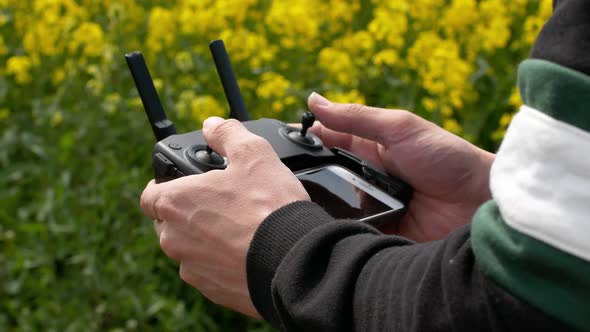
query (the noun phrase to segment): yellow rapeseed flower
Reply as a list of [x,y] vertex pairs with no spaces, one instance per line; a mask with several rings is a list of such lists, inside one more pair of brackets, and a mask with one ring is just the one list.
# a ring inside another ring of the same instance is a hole
[[291,84],[285,77],[280,74],[273,72],[267,72],[262,74],[260,78],[260,83],[256,89],[256,93],[258,97],[265,99],[275,99],[282,98],[287,95],[287,90]]
[[101,56],[105,42],[104,33],[100,25],[93,22],[83,22],[73,33],[71,39],[68,45],[69,50],[71,53],[75,53],[79,50],[81,50],[83,56],[90,57]]
[[30,71],[32,66],[32,62],[30,58],[26,56],[12,56],[7,60],[6,69],[6,73],[14,75],[15,81],[19,84],[27,84],[32,81],[32,77]]
[[460,34],[468,32],[473,24],[477,22],[479,15],[477,8],[477,2],[474,0],[453,0],[451,4],[444,12],[441,23],[442,26],[447,33],[459,35]]
[[410,49],[408,55],[410,68],[413,68],[418,74],[421,85],[430,95],[437,98],[443,104],[448,104],[455,108],[463,108],[463,99],[471,95],[472,87],[469,78],[473,71],[473,65],[461,58],[459,47],[453,40],[442,39],[435,32],[426,32],[420,35],[418,39]]
[[348,53],[329,47],[320,50],[318,61],[318,66],[328,74],[328,80],[334,81],[343,86],[357,86],[358,74],[351,57]]
[[175,40],[176,33],[176,24],[175,13],[171,10],[157,6],[151,9],[148,21],[148,37],[146,43],[149,50],[155,53],[162,52],[160,51],[171,49]]
[[374,55],[373,59],[373,63],[377,65],[380,65],[393,66],[397,63],[399,59],[398,54],[395,50],[391,49],[387,49],[380,51]]
[[318,44],[319,30],[321,21],[319,12],[317,9],[318,2],[310,0],[290,0],[286,1],[273,1],[265,19],[266,26],[281,39],[281,46],[289,49],[297,46],[304,50],[308,50],[312,49]]
[[57,68],[53,73],[52,77],[52,81],[51,79],[53,85],[56,86],[62,83],[65,78],[65,76],[66,74],[64,69],[62,68]]
[[356,1],[328,0],[330,1],[315,2],[317,7],[315,10],[322,13],[322,16],[317,18],[330,23],[325,26],[330,33],[338,33],[347,30],[360,7],[360,2]]
[[223,31],[220,37],[231,50],[231,55],[232,61],[238,62],[243,61],[247,61],[252,68],[258,68],[272,61],[279,48],[275,45],[269,44],[268,40],[261,34],[242,28],[236,29],[228,29]]
[[457,135],[459,135],[461,134],[463,130],[460,124],[454,119],[445,119],[443,122],[443,128],[448,131]]
[[524,42],[528,45],[532,45],[541,29],[545,23],[551,15],[552,11],[552,0],[541,0],[539,4],[538,10],[536,15],[531,16],[526,19],[524,26],[525,31],[524,36]]
[[421,100],[422,105],[426,110],[430,112],[434,112],[437,108],[438,107],[437,102],[432,98],[426,97]]
[[192,100],[190,105],[192,118],[194,119],[194,121],[200,124],[208,117],[213,116],[224,116],[225,112],[224,108],[218,103],[216,99],[209,95],[203,96],[198,96]]
[[334,102],[342,103],[365,104],[367,99],[363,96],[358,90],[354,89],[349,91],[344,92],[340,91],[327,91],[325,94],[326,98]]
[[405,38],[404,36],[408,29],[407,8],[402,2],[393,1],[391,6],[380,6],[375,9],[373,19],[368,26],[368,31],[375,36],[376,40],[384,42],[388,46],[397,49],[403,46],[405,42]]
[[517,87],[513,88],[512,92],[509,98],[509,104],[515,108],[517,111],[523,103],[518,89]]

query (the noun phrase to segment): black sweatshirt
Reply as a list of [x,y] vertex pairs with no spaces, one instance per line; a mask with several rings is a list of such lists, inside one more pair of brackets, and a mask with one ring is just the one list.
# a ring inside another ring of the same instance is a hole
[[247,260],[248,287],[254,304],[263,317],[281,330],[292,331],[562,331],[569,330],[590,331],[590,233],[588,222],[590,214],[590,175],[587,161],[590,139],[590,0],[563,0],[555,2],[553,15],[538,37],[531,55],[519,68],[519,89],[525,105],[514,118],[496,157],[490,177],[493,200],[480,207],[471,224],[455,231],[444,240],[417,245],[401,237],[384,235],[374,228],[353,220],[336,220],[312,202],[296,202],[275,211],[258,228],[249,249]]
[[372,227],[353,220],[335,220],[312,202],[295,202],[276,211],[258,228],[249,252],[248,263],[248,281],[253,301],[260,314],[274,326],[286,331],[550,331],[567,331],[565,326],[518,299],[497,285],[482,273],[475,261],[469,238],[469,227],[464,227],[451,234],[446,240],[422,244],[415,244],[401,237],[384,235]]

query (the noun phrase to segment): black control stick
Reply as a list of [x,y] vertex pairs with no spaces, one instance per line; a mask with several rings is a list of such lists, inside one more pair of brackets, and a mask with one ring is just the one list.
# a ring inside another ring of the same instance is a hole
[[285,132],[286,137],[293,142],[299,145],[304,146],[310,148],[321,148],[322,144],[320,140],[312,134],[308,134],[308,130],[313,124],[315,120],[315,116],[311,112],[307,111],[302,115],[301,122],[302,129],[300,130],[293,129]]
[[303,137],[305,137],[309,128],[312,126],[315,120],[315,116],[311,112],[307,111],[302,116],[301,125],[302,123],[302,128],[299,134]]

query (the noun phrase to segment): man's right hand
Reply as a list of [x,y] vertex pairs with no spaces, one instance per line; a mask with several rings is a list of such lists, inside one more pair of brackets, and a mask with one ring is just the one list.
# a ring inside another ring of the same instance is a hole
[[308,99],[309,108],[319,120],[310,130],[323,140],[324,144],[329,147],[340,147],[352,152],[382,168],[392,175],[398,176],[414,188],[414,193],[406,214],[398,224],[383,227],[382,231],[407,237],[413,240],[421,242],[444,238],[451,231],[470,222],[475,211],[482,203],[491,198],[488,179],[491,165],[494,159],[494,154],[485,151],[431,123],[407,111],[376,108],[355,104],[343,104],[333,103],[314,92]]

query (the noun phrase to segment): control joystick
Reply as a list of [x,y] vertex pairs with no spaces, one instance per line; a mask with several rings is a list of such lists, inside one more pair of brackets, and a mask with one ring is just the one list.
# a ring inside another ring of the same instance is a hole
[[216,169],[222,169],[226,168],[228,163],[226,158],[213,151],[208,145],[205,149],[197,149],[193,152],[194,154],[193,159],[199,163],[205,166]]
[[314,135],[310,133],[308,133],[308,129],[312,126],[315,120],[315,116],[311,112],[307,111],[302,116],[301,122],[302,128],[299,130],[292,128],[285,129],[283,133],[288,139],[297,144],[305,147],[312,148],[322,148],[322,143],[320,139]]

